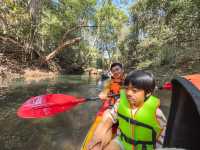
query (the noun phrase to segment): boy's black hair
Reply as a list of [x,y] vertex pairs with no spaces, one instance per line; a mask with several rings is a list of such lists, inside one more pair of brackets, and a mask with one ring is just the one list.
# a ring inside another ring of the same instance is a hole
[[112,63],[110,69],[110,71],[113,67],[118,66],[122,69],[123,67],[121,63]]
[[154,77],[152,73],[146,72],[142,70],[137,70],[139,71],[133,71],[129,73],[125,79],[124,84],[125,86],[129,86],[127,85],[131,84],[135,87],[139,89],[143,89],[145,92],[145,94],[149,93],[154,91],[155,87],[155,81]]

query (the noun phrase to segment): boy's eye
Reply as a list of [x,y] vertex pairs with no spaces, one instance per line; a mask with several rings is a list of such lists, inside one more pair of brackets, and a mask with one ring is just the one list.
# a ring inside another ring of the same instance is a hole
[[135,93],[138,92],[138,89],[133,89],[131,90]]
[[132,90],[132,92],[136,93],[140,91],[140,89],[134,88],[130,89]]
[[130,90],[134,93],[136,93],[140,91],[140,89],[133,88],[127,87],[129,86],[124,86],[125,90]]

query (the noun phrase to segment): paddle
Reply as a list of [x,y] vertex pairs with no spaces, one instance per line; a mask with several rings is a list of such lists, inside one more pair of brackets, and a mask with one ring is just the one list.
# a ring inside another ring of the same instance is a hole
[[[21,118],[38,118],[51,117],[59,113],[66,111],[68,111],[77,105],[85,102],[98,100],[100,98],[98,97],[82,98],[78,98],[74,96],[61,94],[45,94],[47,95],[42,95],[29,98],[25,103],[21,105],[21,106],[17,111],[17,115]],[[115,95],[109,95],[112,96],[117,96]]]
[[[45,94],[47,95],[42,95],[29,98],[25,103],[21,105],[21,106],[17,111],[17,115],[21,118],[39,118],[50,117],[54,116],[59,113],[66,111],[68,111],[77,105],[85,102],[98,100],[100,98],[98,97],[82,98],[78,98],[74,96],[61,94]],[[158,88],[161,89],[171,90],[172,86],[171,83],[167,82],[161,87]],[[118,95],[111,95],[108,97],[116,96],[120,96]]]
[[171,82],[166,82],[162,85],[164,86],[159,87],[160,90],[164,89],[165,90],[172,90],[172,86]]

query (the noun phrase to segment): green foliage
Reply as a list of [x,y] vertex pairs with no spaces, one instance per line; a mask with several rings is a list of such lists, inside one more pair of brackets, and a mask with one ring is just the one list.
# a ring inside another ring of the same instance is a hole
[[96,47],[100,50],[101,56],[100,54],[100,58],[102,58],[102,62],[105,62],[104,65],[107,65],[113,61],[119,61],[118,58],[120,54],[119,55],[118,47],[121,36],[121,30],[123,26],[124,26],[128,19],[128,18],[123,11],[119,10],[111,1],[107,1],[101,5],[98,6],[100,6],[96,11],[95,20],[94,24],[95,24],[100,27],[98,27],[94,32],[94,35],[97,39],[96,43]]
[[120,49],[122,54],[127,58],[126,64],[129,66],[139,65],[140,66],[144,66],[147,64],[152,65],[152,63],[158,65],[168,64],[173,65],[177,63],[177,59],[184,53],[183,49],[191,49],[188,51],[199,49],[199,45],[200,37],[199,39],[200,31],[200,1],[196,0],[158,0],[138,0],[131,8],[132,20],[130,32]]
[[[111,0],[86,0],[61,0],[56,4],[51,1],[25,0],[11,1],[13,0],[2,0],[0,7],[0,36],[11,38],[12,39],[2,46],[10,48],[11,43],[21,49],[24,57],[20,54],[18,59],[23,59],[24,63],[28,63],[39,57],[33,57],[35,52],[41,52],[45,55],[49,54],[62,43],[77,37],[83,37],[80,43],[64,49],[55,59],[56,62],[64,67],[74,64],[81,66],[81,67],[94,66],[105,68],[112,62],[119,61],[130,67],[146,67],[149,65],[174,65],[181,60],[176,61],[185,54],[189,55],[193,51],[198,51],[200,39],[200,0],[139,0],[132,5],[130,9],[131,15],[127,16],[124,11],[120,10]],[[127,25],[128,20],[131,24]]]
[[[95,10],[96,0],[59,0],[59,3],[55,5],[52,1],[41,1],[37,4],[37,0],[26,1],[22,0],[16,1],[9,0],[5,0],[1,3],[0,10],[1,13],[0,18],[0,24],[2,24],[2,28],[0,28],[0,34],[8,37],[12,37],[16,42],[11,44],[16,44],[17,42],[25,48],[21,50],[24,51],[25,55],[30,55],[30,49],[33,54],[33,50],[40,52],[42,51],[46,55],[53,51],[57,47],[63,42],[74,38],[82,36],[81,28],[76,28],[78,29],[70,31],[71,29],[82,24],[87,25],[88,21],[93,18]],[[83,64],[83,59],[86,60],[86,64],[89,64],[90,60],[93,56],[85,57],[85,53],[91,53],[90,55],[94,54],[94,48],[90,48],[88,43],[84,40],[83,42],[73,47],[66,49],[67,53],[63,53],[62,52],[63,56],[59,55],[56,59],[58,63],[65,58],[68,59],[68,55],[71,60],[80,60],[80,62],[72,61],[66,61],[70,64],[74,63]],[[65,37],[65,33],[68,33]],[[88,60],[86,58],[90,57]]]
[[102,59],[98,58],[96,61],[96,66],[99,70],[99,68],[103,68],[103,63]]
[[[63,67],[75,64],[81,66],[91,66],[104,67],[113,61],[118,61],[121,55],[121,51],[119,51],[119,47],[126,37],[129,31],[126,28],[126,24],[128,20],[128,16],[121,10],[110,0],[88,0],[60,0],[56,3],[52,1],[44,0],[45,1],[33,0],[28,1],[22,0],[15,1],[9,0],[3,0],[0,6],[0,23],[2,26],[0,29],[0,33],[2,36],[11,37],[16,42],[12,42],[13,46],[17,43],[22,46],[18,47],[18,48],[22,49],[23,57],[19,57],[18,59],[23,59],[26,64],[39,58],[37,53],[41,53],[46,56],[62,44],[62,43],[77,37],[82,37],[82,41],[80,43],[64,49],[54,60]],[[86,27],[88,26],[96,26],[94,27]],[[120,2],[125,3],[125,0]],[[83,27],[77,27],[79,26],[85,26]]]

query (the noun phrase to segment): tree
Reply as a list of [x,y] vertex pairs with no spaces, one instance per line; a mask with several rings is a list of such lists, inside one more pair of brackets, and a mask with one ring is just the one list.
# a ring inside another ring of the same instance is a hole
[[[188,48],[192,51],[198,49],[199,38],[198,37],[200,32],[199,27],[199,1],[195,0],[184,1],[178,0],[172,0],[168,1],[166,0],[162,1],[152,0],[147,0],[143,1],[137,1],[131,8],[131,13],[133,17],[138,19],[133,19],[131,24],[132,28],[131,32],[129,37],[136,42],[133,44],[134,50],[129,47],[127,54],[131,52],[134,58],[138,58],[136,62],[141,63],[145,63],[149,65],[154,64],[160,65],[161,64],[175,64],[179,55],[179,57],[188,50]],[[132,37],[130,36],[136,34]]]
[[[98,8],[96,12],[94,24],[100,26],[100,27],[93,31],[96,38],[96,46],[100,51],[102,62],[106,63],[106,66],[110,66],[107,64],[109,64],[115,59],[117,59],[117,55],[119,50],[118,47],[118,43],[120,40],[120,31],[123,26],[127,22],[128,18],[123,11],[117,8],[112,2],[113,1],[101,1]],[[108,62],[106,60],[107,58]]]

